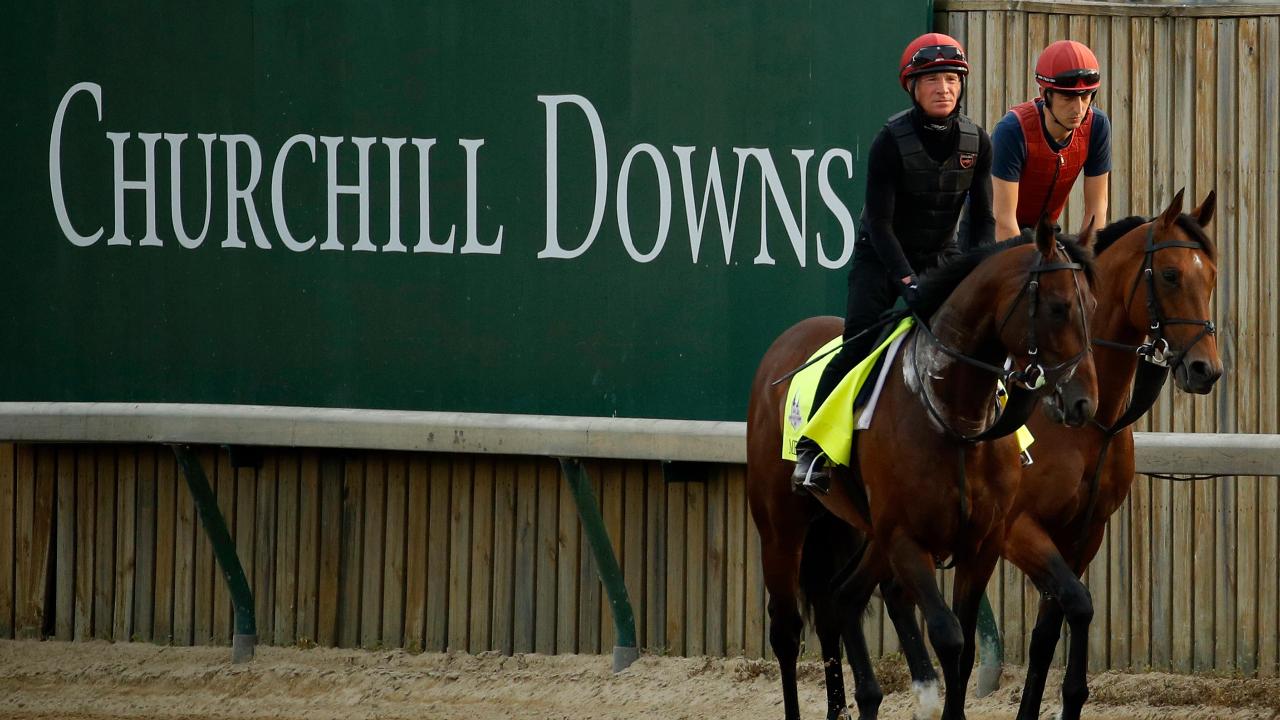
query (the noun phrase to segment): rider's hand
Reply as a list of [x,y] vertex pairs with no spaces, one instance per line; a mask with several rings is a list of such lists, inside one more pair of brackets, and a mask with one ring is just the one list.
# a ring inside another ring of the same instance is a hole
[[909,275],[901,278],[902,285],[901,294],[908,307],[915,310],[919,302],[919,293],[918,280],[915,275]]

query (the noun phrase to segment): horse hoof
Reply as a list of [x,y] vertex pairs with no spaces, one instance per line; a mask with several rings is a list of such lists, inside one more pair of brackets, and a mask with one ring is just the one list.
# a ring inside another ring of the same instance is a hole
[[853,720],[848,708],[842,708],[837,710],[829,710],[827,717],[827,720]]

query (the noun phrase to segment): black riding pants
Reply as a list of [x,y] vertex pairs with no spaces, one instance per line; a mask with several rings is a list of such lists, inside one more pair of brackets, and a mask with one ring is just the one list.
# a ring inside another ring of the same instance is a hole
[[[890,309],[900,295],[901,279],[891,277],[889,272],[868,243],[858,243],[848,275],[848,298],[843,337],[848,340],[876,323],[886,311]],[[883,329],[867,333],[842,347],[826,367],[815,390],[813,409],[819,407],[851,369],[870,353]],[[910,258],[914,268],[919,272],[929,269],[958,251],[956,247],[948,247],[942,252],[930,258]]]

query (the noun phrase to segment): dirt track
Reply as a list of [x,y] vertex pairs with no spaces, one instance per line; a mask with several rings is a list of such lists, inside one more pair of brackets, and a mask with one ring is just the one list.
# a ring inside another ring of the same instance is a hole
[[[231,666],[228,648],[173,648],[141,644],[1,642],[0,647],[0,717],[48,720],[275,718],[311,720],[518,718],[522,720],[691,719],[726,717],[773,720],[782,717],[775,664],[763,661],[645,657],[624,674],[610,675],[608,658],[595,656],[480,656],[263,647],[250,665]],[[1085,716],[1112,720],[1280,718],[1280,680],[1242,680],[1156,674],[1128,675],[1111,673],[1091,678],[1093,696]],[[1011,719],[1017,707],[1019,672],[1008,673],[1000,691],[988,698],[969,701],[971,720]],[[880,674],[888,692],[881,718],[910,718],[913,701],[900,663],[884,662]],[[801,669],[801,700],[806,719],[825,717],[821,670],[814,661]]]

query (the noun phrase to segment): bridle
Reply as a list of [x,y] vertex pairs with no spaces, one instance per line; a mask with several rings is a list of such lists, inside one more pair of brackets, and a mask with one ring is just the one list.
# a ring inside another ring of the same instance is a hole
[[[917,317],[917,326],[933,345],[950,357],[997,376],[1009,390],[1009,399],[1000,415],[990,427],[974,435],[965,435],[945,419],[930,396],[928,382],[922,382],[920,395],[929,414],[951,438],[969,444],[998,438],[1010,434],[1023,425],[1033,409],[1038,392],[1047,382],[1052,381],[1055,391],[1072,377],[1077,366],[1091,350],[1089,329],[1078,275],[1086,269],[1081,263],[1072,261],[1049,262],[1042,253],[1036,253],[1037,261],[1028,271],[1028,278],[999,324],[997,334],[1001,335],[1023,299],[1028,301],[1028,326],[1026,354],[1030,359],[1024,369],[996,366],[970,356],[948,345],[936,336],[926,322]],[[1072,357],[1047,367],[1042,364],[1036,331],[1036,320],[1039,309],[1040,276],[1045,273],[1064,270],[1072,271],[1083,342],[1081,351]],[[919,377],[918,342],[913,339],[911,358],[915,371]],[[1055,253],[1066,253],[1061,243],[1056,243]]]
[[[1158,243],[1154,242],[1155,221],[1152,221],[1146,235],[1143,262],[1140,272],[1135,278],[1124,307],[1128,313],[1140,284],[1145,280],[1147,292],[1147,309],[1150,320],[1146,342],[1138,345],[1132,345],[1098,338],[1092,341],[1099,346],[1133,352],[1149,362],[1170,369],[1179,366],[1191,350],[1206,337],[1216,334],[1216,325],[1210,320],[1165,317],[1159,298],[1154,277],[1153,261],[1156,251],[1169,248],[1185,248],[1203,250],[1202,243],[1184,240],[1170,240]],[[1200,326],[1201,330],[1189,344],[1172,355],[1169,354],[1170,346],[1164,334],[1166,326],[1179,324]]]

